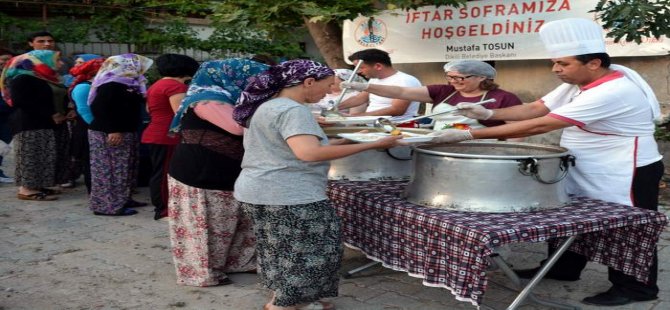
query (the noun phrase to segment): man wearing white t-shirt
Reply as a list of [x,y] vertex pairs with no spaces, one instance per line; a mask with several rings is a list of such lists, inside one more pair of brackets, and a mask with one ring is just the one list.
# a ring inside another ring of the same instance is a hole
[[[399,71],[393,68],[388,52],[377,49],[366,49],[354,53],[347,58],[356,65],[360,61],[364,62],[359,68],[359,73],[369,79],[370,84],[392,85],[406,87],[420,87],[421,83],[415,77]],[[383,97],[363,91],[357,95],[342,102],[339,107],[341,109],[349,108],[369,103],[368,107],[365,113],[355,114],[358,116],[393,116],[392,120],[397,121],[412,118],[418,114],[419,102],[406,100]]]
[[[564,182],[566,192],[571,195],[584,196],[650,210],[658,210],[658,188],[664,169],[654,136],[654,120],[660,117],[659,104],[651,88],[635,71],[622,66],[610,64],[610,58],[606,51],[601,27],[590,19],[570,18],[546,23],[538,32],[552,59],[553,64],[552,71],[565,83],[535,102],[503,109],[489,110],[480,106],[460,106],[462,115],[477,119],[502,120],[516,122],[495,127],[470,130],[447,130],[437,133],[436,142],[457,142],[471,139],[523,137],[547,132],[564,128],[560,144],[568,149],[576,158],[576,166],[571,168]],[[584,303],[605,306],[623,305],[639,301],[655,300],[659,291],[657,284],[657,255],[655,251],[647,283],[641,282],[621,271],[609,268],[608,273],[612,286],[608,291],[583,299]],[[571,251],[566,251],[544,277],[568,282],[579,280],[581,273],[587,262],[587,258]],[[516,271],[520,278],[531,278],[539,268]],[[618,255],[644,255],[627,246],[626,252]]]

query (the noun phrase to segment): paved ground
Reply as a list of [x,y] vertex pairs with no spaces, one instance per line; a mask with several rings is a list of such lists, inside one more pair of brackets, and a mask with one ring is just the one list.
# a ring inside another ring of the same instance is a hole
[[[234,284],[220,287],[200,288],[176,285],[169,247],[167,222],[152,220],[152,208],[139,208],[139,215],[119,218],[94,216],[88,211],[85,190],[81,187],[68,191],[57,202],[29,202],[16,200],[14,186],[0,185],[0,310],[15,309],[261,309],[269,294],[257,284],[257,275],[237,274],[231,276]],[[422,286],[419,280],[400,272],[374,267],[360,276],[341,280],[340,297],[333,300],[339,309],[475,309],[471,304],[456,301],[447,290]],[[590,263],[581,281],[573,283],[565,283],[549,280],[542,282],[536,290],[538,294],[578,305],[583,297],[605,290],[608,286],[606,267]],[[666,230],[659,245],[661,293],[657,301],[641,303],[618,309],[670,309],[670,234]],[[513,299],[514,293],[503,287],[510,284],[500,272],[491,272],[492,282],[486,293],[485,304],[502,308]],[[510,261],[516,267],[533,267],[543,256],[543,244],[533,244],[516,247]],[[343,270],[349,270],[367,262],[364,256],[354,250],[346,250]],[[147,188],[141,188],[136,200],[148,201]],[[521,309],[546,309],[542,307],[527,305]],[[599,309],[584,305],[583,309]],[[11,173],[11,157],[9,163]]]

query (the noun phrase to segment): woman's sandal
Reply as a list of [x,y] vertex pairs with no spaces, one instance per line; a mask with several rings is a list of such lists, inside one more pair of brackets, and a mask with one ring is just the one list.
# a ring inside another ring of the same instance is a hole
[[40,191],[41,192],[47,195],[57,195],[62,194],[62,191],[54,189],[45,188],[41,188]]
[[28,194],[23,194],[17,193],[17,198],[21,200],[44,201],[51,201],[59,199],[56,197],[50,196],[43,192],[36,192],[38,193]]
[[108,214],[94,211],[94,215],[103,216],[127,216],[134,215],[138,213],[136,210],[124,208],[118,212],[114,214]]

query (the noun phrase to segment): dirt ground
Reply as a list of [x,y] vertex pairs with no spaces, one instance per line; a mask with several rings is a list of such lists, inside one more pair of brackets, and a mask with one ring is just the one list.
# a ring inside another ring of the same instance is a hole
[[[257,274],[232,274],[232,285],[204,288],[180,286],[175,283],[175,272],[170,254],[167,222],[154,220],[152,207],[138,208],[139,214],[128,217],[104,217],[91,215],[84,186],[80,186],[65,193],[56,202],[37,202],[16,200],[16,187],[0,184],[0,310],[103,309],[219,309],[229,310],[262,309],[269,293],[259,285]],[[421,280],[402,273],[379,267],[375,267],[356,277],[340,280],[340,296],[332,300],[340,310],[415,309],[476,309],[470,303],[456,301],[447,289],[423,286]],[[582,280],[568,283],[550,280],[542,281],[535,290],[536,294],[580,306],[585,310],[604,309],[580,304],[582,298],[605,290],[609,287],[606,266],[590,263],[583,274]],[[661,289],[658,300],[613,309],[670,309],[670,230],[666,229],[659,243],[659,285]],[[497,308],[504,308],[513,300],[515,293],[506,288],[507,279],[499,272],[492,272],[484,303]],[[516,268],[533,268],[544,256],[544,244],[525,244],[515,248],[510,261]],[[342,271],[350,270],[368,262],[364,255],[352,249],[346,249]],[[661,190],[661,211],[669,215],[670,197],[670,173],[664,178],[667,183]],[[134,197],[141,201],[149,201],[148,188],[140,188],[140,193]],[[526,305],[521,310],[543,309],[547,307]]]

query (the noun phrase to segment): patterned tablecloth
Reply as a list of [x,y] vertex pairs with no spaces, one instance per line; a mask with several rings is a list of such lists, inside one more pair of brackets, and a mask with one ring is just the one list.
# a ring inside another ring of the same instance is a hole
[[328,194],[343,221],[344,243],[359,249],[371,258],[382,262],[385,267],[406,272],[413,276],[422,278],[424,285],[448,288],[457,299],[478,305],[482,300],[487,284],[486,269],[489,263],[487,258],[495,247],[516,242],[535,242],[581,234],[569,249],[588,256],[591,261],[598,262],[622,271],[642,281],[647,280],[651,258],[660,234],[668,222],[667,217],[661,213],[593,199],[577,198],[569,205],[559,208],[534,212],[512,213],[486,213],[464,212],[422,207],[408,202],[399,197],[408,183],[396,181],[372,181],[368,182],[330,181]]

